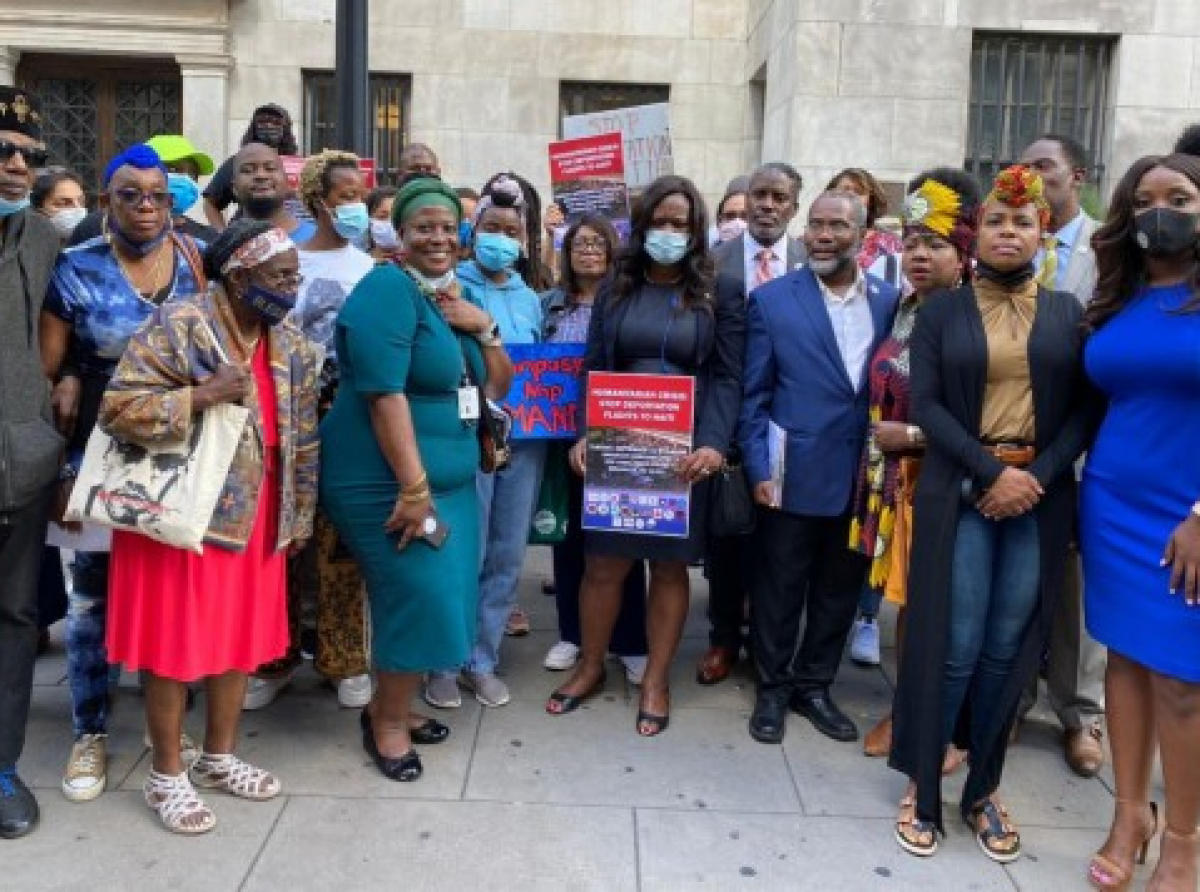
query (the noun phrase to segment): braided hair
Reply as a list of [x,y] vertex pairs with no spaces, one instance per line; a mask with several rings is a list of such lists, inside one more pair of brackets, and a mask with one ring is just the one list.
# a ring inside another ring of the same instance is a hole
[[[491,197],[491,205],[513,207],[516,203],[502,204],[504,200],[511,201],[506,184],[496,188],[499,184],[509,181],[515,182],[520,190],[524,208],[518,210],[523,219],[526,233],[526,256],[520,259],[515,268],[527,285],[536,292],[543,292],[553,286],[552,274],[541,262],[543,232],[541,199],[536,189],[524,178],[512,172],[501,172],[490,178],[481,191],[481,200],[476,212],[477,221],[487,205],[486,200]],[[497,199],[502,193],[505,198]]]
[[339,169],[359,170],[359,157],[351,152],[333,149],[326,149],[308,159],[302,169],[299,177],[298,192],[305,206],[314,217],[318,217],[318,208],[332,184],[332,171]]
[[242,217],[231,222],[206,249],[203,256],[203,270],[206,277],[210,282],[220,281],[222,277],[221,270],[239,248],[253,239],[275,228],[274,223]]

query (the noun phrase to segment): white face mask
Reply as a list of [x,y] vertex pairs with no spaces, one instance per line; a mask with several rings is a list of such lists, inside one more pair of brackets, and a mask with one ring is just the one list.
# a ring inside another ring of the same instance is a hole
[[406,268],[411,274],[430,289],[436,292],[442,291],[450,287],[456,279],[455,270],[452,268],[437,278],[431,278],[426,276],[410,266]]
[[387,251],[398,247],[400,243],[398,235],[389,220],[370,219],[370,234],[372,242],[377,246]]
[[78,207],[72,207],[57,211],[48,217],[54,226],[60,237],[67,238],[82,221],[86,217],[88,212],[86,208]]
[[730,241],[736,238],[747,230],[747,222],[739,218],[731,218],[720,223],[718,227],[719,237],[722,243]]

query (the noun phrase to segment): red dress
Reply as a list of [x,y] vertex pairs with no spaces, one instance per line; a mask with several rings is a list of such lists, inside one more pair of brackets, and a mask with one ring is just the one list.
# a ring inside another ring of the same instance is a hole
[[260,665],[283,656],[289,642],[286,606],[286,551],[276,551],[279,507],[278,436],[275,394],[265,338],[256,349],[252,365],[265,441],[266,466],[252,534],[244,551],[236,552],[206,544],[203,555],[169,546],[135,533],[114,532],[111,558],[106,645],[110,662],[123,663],[129,671],[145,670],[162,677],[186,681],[233,671],[251,673]]

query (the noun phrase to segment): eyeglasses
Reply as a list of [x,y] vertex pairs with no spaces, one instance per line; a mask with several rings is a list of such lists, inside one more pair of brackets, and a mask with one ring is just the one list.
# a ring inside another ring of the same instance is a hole
[[266,285],[274,290],[281,291],[293,291],[298,290],[305,280],[305,277],[299,273],[278,273],[266,274],[258,272],[259,276]]
[[608,242],[602,238],[597,237],[595,238],[584,238],[576,239],[572,242],[571,249],[574,253],[585,254],[607,254],[609,249]]
[[43,148],[32,148],[24,146],[5,140],[0,140],[0,163],[8,163],[18,152],[22,155],[27,165],[36,168],[46,167],[49,157],[47,150]]
[[148,201],[156,208],[162,209],[168,207],[171,202],[170,192],[157,190],[148,192],[132,187],[127,187],[115,190],[116,197],[126,206],[132,208],[140,207],[144,202]]

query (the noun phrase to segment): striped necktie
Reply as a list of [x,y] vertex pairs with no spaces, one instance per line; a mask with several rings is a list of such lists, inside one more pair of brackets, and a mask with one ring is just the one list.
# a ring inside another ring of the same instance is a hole
[[772,262],[775,258],[773,250],[769,248],[763,248],[756,255],[757,265],[755,269],[754,288],[759,287],[771,281],[774,277],[773,273]]

